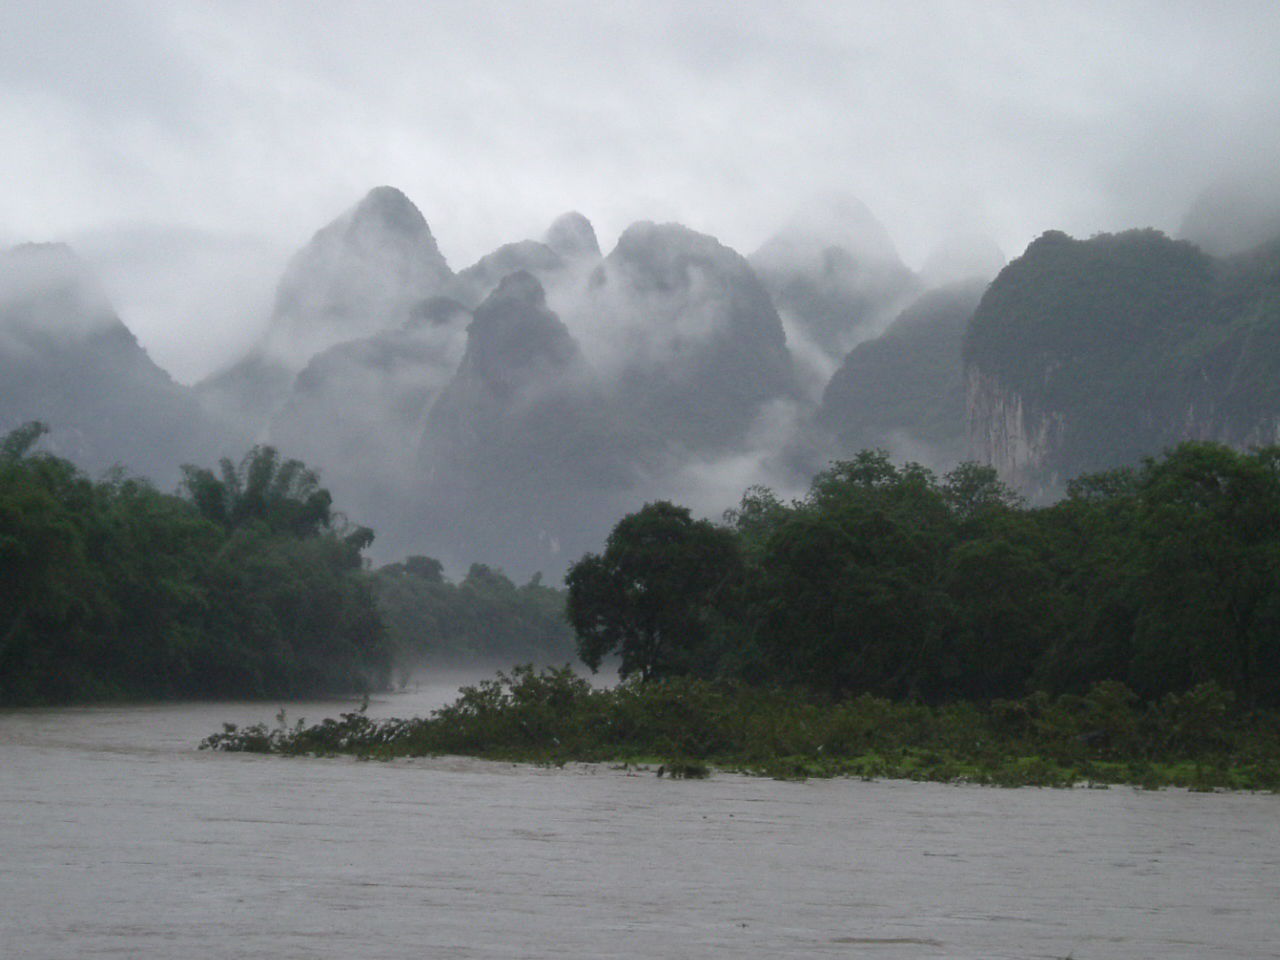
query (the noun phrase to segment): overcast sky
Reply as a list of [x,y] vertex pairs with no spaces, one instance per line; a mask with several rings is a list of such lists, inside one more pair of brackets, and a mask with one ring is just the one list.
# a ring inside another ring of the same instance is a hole
[[[286,254],[375,184],[396,184],[422,208],[450,264],[459,269],[502,242],[540,234],[557,213],[577,208],[593,220],[606,248],[635,219],[679,220],[748,253],[814,194],[849,193],[867,202],[913,267],[948,233],[986,231],[1012,256],[1048,227],[1080,235],[1144,224],[1174,230],[1195,193],[1236,166],[1261,168],[1280,156],[1280,4],[1269,2],[870,2],[728,0],[383,2],[134,0],[0,4],[0,242],[67,239],[85,244],[106,267],[119,310],[156,357],[188,380],[232,346],[231,326],[247,330]],[[169,228],[182,230],[172,257],[164,256]]]

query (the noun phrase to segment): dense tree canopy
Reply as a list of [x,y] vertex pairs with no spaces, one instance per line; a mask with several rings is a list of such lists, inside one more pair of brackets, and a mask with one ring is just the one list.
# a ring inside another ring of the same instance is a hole
[[162,494],[145,482],[116,472],[99,481],[90,480],[66,460],[33,451],[44,427],[29,423],[0,442],[0,704],[117,697],[194,696],[282,696],[347,691],[386,683],[390,652],[359,553],[372,536],[366,529],[349,527],[329,511],[329,495],[302,464],[280,461],[271,448],[257,448],[235,469],[224,463],[221,478],[206,470],[186,467],[185,497]]
[[264,447],[214,470],[187,467],[181,495],[168,495],[118,471],[93,481],[68,462],[37,450],[44,427],[31,423],[0,439],[0,704],[130,696],[292,696],[385,684],[394,653],[406,661],[567,659],[574,634],[578,653],[592,669],[617,656],[621,675],[650,681],[680,675],[784,684],[834,696],[863,693],[928,701],[1084,694],[1100,682],[1119,682],[1149,703],[1212,684],[1247,707],[1280,705],[1280,446],[1241,451],[1192,441],[1135,466],[1079,477],[1054,506],[1026,508],[988,468],[968,463],[943,476],[871,451],[829,466],[800,501],[787,502],[757,486],[717,525],[668,502],[651,503],[617,523],[601,554],[587,554],[570,569],[565,592],[532,580],[518,587],[499,570],[477,563],[454,585],[437,560],[417,556],[368,574],[361,554],[373,533],[344,521],[311,470]]
[[654,502],[625,518],[612,530],[602,555],[588,554],[570,568],[567,577],[569,618],[578,636],[578,648],[583,661],[596,670],[606,656],[619,655],[619,675],[655,678],[677,674],[708,674],[716,671],[720,652],[719,626],[732,591],[737,585],[741,563],[733,534],[704,520],[694,521],[687,509],[667,502]]
[[569,573],[569,614],[589,666],[617,651],[626,672],[654,678],[679,673],[782,682],[836,695],[862,692],[932,701],[1016,697],[1038,690],[1059,694],[1083,693],[1100,681],[1119,681],[1149,700],[1212,682],[1249,705],[1280,705],[1280,447],[1242,451],[1192,441],[1135,467],[1086,476],[1071,483],[1066,499],[1050,507],[1026,508],[987,467],[966,463],[940,479],[917,464],[895,465],[882,453],[864,452],[817,475],[807,497],[787,505],[763,488],[752,488],[719,528],[669,504],[653,504],[619,522],[602,556],[586,555]]

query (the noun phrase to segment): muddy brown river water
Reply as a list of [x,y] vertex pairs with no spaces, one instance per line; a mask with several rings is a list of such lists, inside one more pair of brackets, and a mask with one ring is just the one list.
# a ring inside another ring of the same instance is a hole
[[[791,783],[719,774],[706,781],[673,781],[605,767],[550,769],[449,758],[388,763],[261,757],[196,751],[196,743],[224,722],[272,721],[274,704],[177,704],[0,712],[0,958],[7,960],[259,958],[374,960],[381,958],[866,958],[1054,958],[1136,960],[1280,957],[1280,796],[1172,791],[999,789],[892,782],[826,781]],[[450,699],[455,687],[442,685],[375,701],[371,714],[408,716]],[[350,704],[290,705],[289,718],[335,715]]]

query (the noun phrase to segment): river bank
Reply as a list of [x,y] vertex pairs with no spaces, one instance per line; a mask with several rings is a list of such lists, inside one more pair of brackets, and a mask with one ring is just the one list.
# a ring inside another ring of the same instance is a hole
[[1121,683],[1100,683],[1083,696],[1035,694],[1022,699],[930,706],[865,696],[829,702],[786,691],[684,679],[597,689],[567,668],[538,671],[523,667],[462,689],[457,700],[421,718],[376,720],[357,710],[309,726],[280,717],[276,726],[227,727],[201,744],[209,749],[292,755],[349,755],[378,759],[451,754],[540,764],[588,763],[645,764],[676,776],[701,777],[713,768],[785,779],[839,776],[1015,786],[1132,785],[1145,788],[1183,787],[1195,790],[1280,790],[1280,715],[1240,708],[1229,694],[1209,684],[1144,705]]

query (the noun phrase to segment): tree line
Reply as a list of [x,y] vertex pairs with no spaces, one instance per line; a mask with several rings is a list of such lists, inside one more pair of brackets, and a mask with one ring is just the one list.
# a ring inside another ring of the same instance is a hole
[[1101,682],[1119,682],[1149,701],[1211,683],[1246,706],[1280,707],[1280,446],[1241,452],[1208,442],[1188,442],[1137,466],[1079,477],[1053,506],[1030,508],[1001,483],[991,468],[968,463],[940,477],[918,464],[895,465],[881,452],[863,452],[820,473],[804,498],[787,504],[765,488],[751,488],[720,524],[694,519],[685,507],[653,502],[618,522],[601,553],[584,555],[568,572],[568,611],[583,661],[593,668],[616,655],[622,675],[653,679],[682,676],[793,686],[836,698],[859,694],[929,703],[1085,693]]
[[12,704],[119,698],[316,695],[386,685],[392,654],[361,555],[374,535],[337,514],[314,472],[268,447],[255,447],[238,464],[224,458],[216,470],[187,465],[179,494],[167,494],[118,470],[94,481],[68,461],[34,449],[47,427],[29,422],[0,441],[0,703]]
[[167,494],[117,469],[96,481],[64,459],[36,450],[47,427],[34,421],[0,439],[0,705],[130,698],[294,697],[339,694],[388,687],[394,670],[404,682],[415,667],[484,662],[507,664],[523,660],[565,663],[574,657],[573,634],[564,616],[564,591],[543,584],[539,575],[518,587],[498,569],[476,563],[457,585],[447,580],[439,560],[415,556],[371,570],[364,554],[375,534],[338,513],[315,471],[267,446],[255,447],[237,463],[224,458],[214,469],[187,465],[177,494]]
[[565,618],[565,591],[544,584],[539,574],[519,587],[499,569],[474,562],[459,583],[450,582],[440,561],[426,556],[410,556],[405,561],[383,565],[372,573],[372,584],[395,651],[401,679],[407,681],[410,671],[417,666],[435,667],[485,663],[505,666],[527,660],[553,664],[565,664],[575,658],[573,634]]

